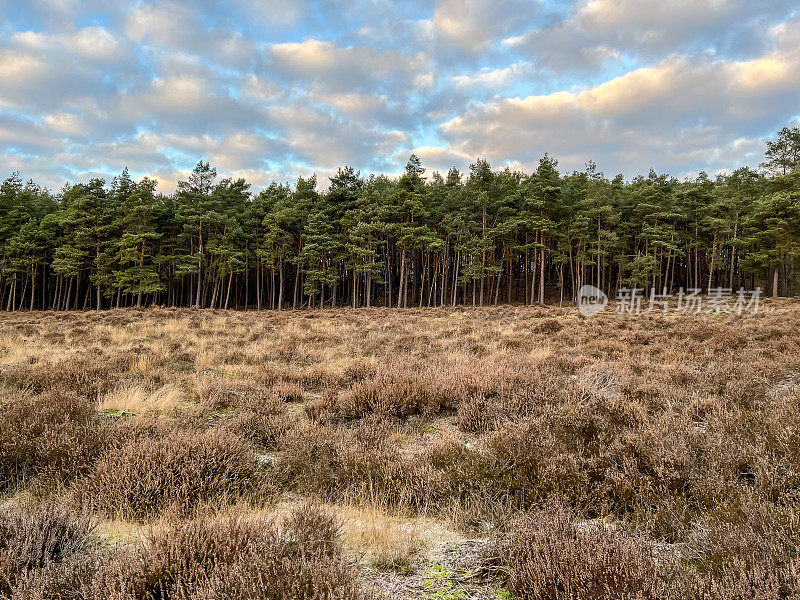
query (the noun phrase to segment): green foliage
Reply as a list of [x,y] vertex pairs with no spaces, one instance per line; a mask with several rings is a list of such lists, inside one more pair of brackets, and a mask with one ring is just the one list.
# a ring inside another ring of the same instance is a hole
[[465,600],[467,596],[465,590],[454,581],[454,574],[449,572],[446,568],[441,565],[435,565],[430,570],[423,572],[424,586],[426,590],[426,595],[429,600]]
[[703,172],[694,180],[683,181],[652,171],[627,183],[621,175],[608,179],[591,160],[583,171],[561,175],[556,160],[545,153],[533,174],[493,169],[485,159],[476,160],[465,175],[456,170],[428,175],[419,157],[412,155],[400,177],[364,176],[351,167],[343,167],[331,178],[327,190],[319,190],[316,176],[298,179],[294,186],[273,183],[254,195],[245,180],[217,179],[217,170],[202,160],[171,196],[158,194],[153,180],[134,181],[126,169],[107,186],[102,179],[66,186],[56,195],[13,174],[0,185],[0,300],[7,308],[72,309],[157,304],[221,307],[352,306],[411,306],[529,302],[574,300],[580,287],[591,282],[612,297],[620,286],[654,289],[767,287],[774,294],[793,294],[800,288],[800,132],[786,127],[767,146],[765,166],[773,176],[743,168],[713,179]]

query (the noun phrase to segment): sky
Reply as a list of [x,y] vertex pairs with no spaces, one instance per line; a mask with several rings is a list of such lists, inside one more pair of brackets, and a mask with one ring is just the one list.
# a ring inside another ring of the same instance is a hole
[[227,0],[0,0],[0,179],[15,171],[52,189],[94,177],[111,178],[127,166],[134,177],[150,176],[166,194],[201,160],[209,160],[223,177],[244,177],[256,188],[317,173],[323,188],[339,166],[351,165],[363,173],[399,174],[412,152],[418,154],[429,172],[467,167],[478,158],[487,158],[493,166],[532,171],[545,151],[558,159],[562,171],[580,170],[590,158],[610,177],[620,172],[628,178],[654,170],[688,178],[703,170],[713,174],[762,162],[765,141],[784,125],[800,125],[800,0],[423,0]]

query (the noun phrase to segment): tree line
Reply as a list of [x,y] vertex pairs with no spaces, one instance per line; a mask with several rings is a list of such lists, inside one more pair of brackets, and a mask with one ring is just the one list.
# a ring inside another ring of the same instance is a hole
[[152,179],[133,180],[126,169],[107,185],[101,178],[66,186],[57,195],[13,173],[0,187],[0,304],[7,309],[77,310],[155,305],[233,308],[411,307],[572,301],[583,284],[593,284],[611,296],[622,287],[662,290],[763,287],[775,296],[797,294],[800,247],[800,129],[786,127],[768,145],[762,171],[742,167],[731,174],[682,181],[654,171],[626,182],[620,174],[610,180],[589,161],[584,171],[560,174],[556,160],[545,154],[534,173],[492,169],[487,160],[477,160],[464,175],[456,169],[427,177],[419,158],[412,155],[401,177],[363,176],[351,167],[340,168],[325,192],[318,190],[316,177],[299,178],[293,186],[273,183],[255,195],[243,179],[220,179],[208,162],[201,162],[172,195],[159,194]]

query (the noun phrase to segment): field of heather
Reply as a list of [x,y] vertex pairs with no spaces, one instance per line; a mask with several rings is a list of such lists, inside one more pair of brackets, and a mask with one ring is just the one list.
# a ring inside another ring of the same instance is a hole
[[779,599],[800,597],[800,301],[766,301],[757,315],[619,315],[610,311],[585,319],[574,308],[532,307],[332,310],[267,312],[149,309],[62,313],[18,311],[0,316],[0,599],[367,600],[378,599]]

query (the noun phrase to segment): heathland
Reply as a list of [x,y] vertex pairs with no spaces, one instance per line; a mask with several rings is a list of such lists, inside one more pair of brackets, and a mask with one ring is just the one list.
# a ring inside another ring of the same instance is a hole
[[9,312],[0,316],[0,597],[20,599],[243,599],[474,598],[723,598],[796,599],[800,593],[800,302],[767,300],[757,314],[601,314],[585,319],[573,308],[519,306],[391,310],[386,308],[267,312],[155,309],[78,312]]

